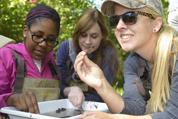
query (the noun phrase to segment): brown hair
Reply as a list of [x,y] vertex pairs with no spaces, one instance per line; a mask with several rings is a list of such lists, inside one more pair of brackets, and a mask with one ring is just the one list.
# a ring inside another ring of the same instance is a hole
[[[79,46],[78,40],[79,40],[80,35],[84,32],[85,32],[91,28],[95,23],[99,23],[98,24],[101,30],[103,36],[99,47],[94,53],[96,54],[96,59],[95,57],[94,62],[100,66],[101,68],[102,64],[102,61],[104,61],[104,62],[109,60],[109,59],[106,55],[108,54],[105,54],[105,49],[108,47],[113,48],[115,50],[114,46],[113,46],[109,40],[107,40],[108,36],[108,30],[106,26],[106,23],[105,18],[102,14],[101,12],[94,8],[89,8],[91,9],[87,9],[80,17],[77,23],[76,24],[73,35],[73,39],[74,47],[76,48],[76,52],[79,53],[81,50]],[[115,55],[116,53],[114,50],[113,56],[113,63],[115,63],[116,67],[118,67],[118,63],[116,54],[114,57],[114,53]],[[100,59],[103,58],[104,60]],[[117,60],[114,61],[114,59],[115,59]],[[110,64],[111,66],[112,64],[112,63]],[[112,69],[114,69],[113,67]],[[114,73],[114,70],[113,71]]]

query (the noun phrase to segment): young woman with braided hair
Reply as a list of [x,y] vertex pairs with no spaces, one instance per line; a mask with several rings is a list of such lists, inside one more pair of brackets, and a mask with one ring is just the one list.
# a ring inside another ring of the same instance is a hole
[[59,78],[55,70],[55,60],[53,50],[57,43],[57,39],[59,34],[60,28],[60,17],[56,10],[48,6],[40,4],[30,10],[26,18],[24,27],[23,32],[24,38],[24,42],[16,44],[8,44],[0,49],[0,108],[7,106],[13,106],[20,110],[35,113],[39,113],[37,101],[41,101],[55,99],[59,98]]

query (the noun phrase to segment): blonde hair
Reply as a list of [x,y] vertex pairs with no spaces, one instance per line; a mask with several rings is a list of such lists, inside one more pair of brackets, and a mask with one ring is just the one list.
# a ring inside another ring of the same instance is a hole
[[[176,50],[175,52],[172,52],[173,48],[173,46],[178,47],[177,41],[178,41],[177,36],[175,39],[174,34],[175,32],[171,27],[167,26],[163,26],[163,28],[161,29],[159,38],[157,44],[155,53],[155,57],[154,64],[152,72],[152,91],[150,100],[148,106],[149,104],[149,110],[152,112],[160,112],[164,111],[164,108],[167,102],[170,97],[170,79],[172,75],[172,72],[170,75],[170,71],[173,72],[176,59],[176,58],[177,49],[173,49]],[[174,62],[169,62],[172,61]]]

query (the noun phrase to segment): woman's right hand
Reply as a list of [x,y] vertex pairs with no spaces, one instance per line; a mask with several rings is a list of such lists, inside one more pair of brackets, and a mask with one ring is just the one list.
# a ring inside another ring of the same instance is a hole
[[24,111],[34,113],[39,113],[39,110],[37,100],[35,94],[32,92],[28,91],[20,94],[13,94],[10,96],[9,97],[7,101],[7,104],[10,106],[14,106],[18,109],[22,111]]
[[102,85],[105,80],[104,74],[103,73],[101,69],[87,57],[86,52],[82,51],[77,55],[74,65],[74,67],[81,80],[83,81],[90,86],[96,89],[102,86]]
[[82,90],[78,87],[77,86],[73,86],[71,87],[67,87],[69,88],[68,97],[68,98],[73,105],[78,108],[81,108],[84,100],[85,100],[85,97]]

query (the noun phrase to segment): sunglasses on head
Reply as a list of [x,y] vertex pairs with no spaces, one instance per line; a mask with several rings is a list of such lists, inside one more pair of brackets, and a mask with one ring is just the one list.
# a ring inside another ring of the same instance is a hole
[[111,16],[109,18],[110,25],[112,28],[116,28],[117,25],[121,18],[123,22],[127,25],[132,25],[136,23],[137,21],[137,16],[140,15],[146,16],[152,18],[150,19],[155,19],[152,14],[147,13],[139,11],[131,11],[127,12],[121,15],[117,15]]

